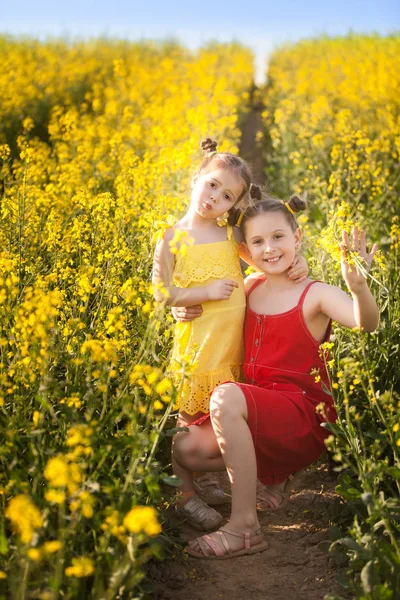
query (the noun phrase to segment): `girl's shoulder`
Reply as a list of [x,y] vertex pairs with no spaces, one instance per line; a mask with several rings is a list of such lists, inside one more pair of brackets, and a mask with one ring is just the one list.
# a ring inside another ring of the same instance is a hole
[[260,279],[264,278],[265,280],[265,274],[260,272],[256,272],[251,274],[246,277],[244,281],[244,285],[245,293],[248,293],[255,283],[257,281]]
[[336,290],[338,290],[337,286],[334,286],[319,280],[314,280],[308,279],[305,287],[310,286],[307,295],[310,294],[316,296],[323,296],[331,293]]
[[305,288],[309,287],[304,299],[305,305],[308,305],[308,309],[313,309],[318,312],[327,302],[331,303],[339,300],[342,296],[346,295],[345,292],[336,286],[317,280],[310,280],[305,286]]

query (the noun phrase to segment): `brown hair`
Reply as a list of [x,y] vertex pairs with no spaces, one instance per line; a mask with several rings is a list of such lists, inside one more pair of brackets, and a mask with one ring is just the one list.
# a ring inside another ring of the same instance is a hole
[[228,212],[228,223],[232,225],[236,224],[238,211],[236,207],[238,202],[244,198],[250,187],[252,175],[249,167],[243,159],[229,152],[217,152],[217,142],[210,138],[206,138],[201,141],[200,146],[206,154],[199,166],[197,170],[198,173],[210,171],[213,168],[227,168],[241,178],[244,183],[244,188],[242,193],[237,200],[232,208]]
[[251,218],[259,214],[270,212],[278,212],[282,213],[293,231],[297,231],[298,224],[294,213],[298,213],[306,208],[307,204],[306,200],[293,194],[287,202],[268,194],[262,192],[261,188],[255,184],[251,184],[250,189],[250,200],[247,205],[243,206],[241,210],[242,217],[240,221],[240,225],[243,235],[246,222]]

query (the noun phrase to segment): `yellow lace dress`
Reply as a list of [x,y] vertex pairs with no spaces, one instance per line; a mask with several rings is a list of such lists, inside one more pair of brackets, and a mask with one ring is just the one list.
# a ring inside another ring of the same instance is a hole
[[229,300],[211,301],[202,304],[203,314],[189,323],[176,323],[170,370],[180,391],[176,407],[190,415],[209,412],[210,394],[217,385],[226,381],[240,380],[243,340],[243,329],[246,303],[237,244],[234,238],[232,228],[227,225],[227,237],[224,241],[187,246],[184,257],[178,253],[174,270],[173,284],[181,289],[208,285],[220,279],[228,278],[236,281],[239,287],[235,288]]

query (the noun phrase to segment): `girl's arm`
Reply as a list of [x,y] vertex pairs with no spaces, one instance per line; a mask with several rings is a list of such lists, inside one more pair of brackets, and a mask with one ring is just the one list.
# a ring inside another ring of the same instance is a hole
[[320,306],[321,312],[339,323],[348,327],[358,327],[364,331],[371,332],[375,330],[379,322],[379,310],[375,300],[367,284],[365,276],[356,265],[349,265],[346,259],[348,251],[356,252],[370,265],[377,248],[376,243],[369,254],[366,249],[365,231],[358,232],[356,226],[353,230],[353,242],[351,246],[347,233],[343,231],[342,260],[342,274],[351,293],[352,301],[341,289],[321,284],[321,299]]
[[165,232],[163,239],[157,244],[154,255],[152,279],[155,300],[170,306],[190,306],[200,304],[207,301],[229,299],[234,288],[239,286],[235,281],[227,279],[219,280],[207,286],[188,288],[180,288],[172,284],[175,259],[170,250],[169,243],[173,238],[174,232],[172,228]]

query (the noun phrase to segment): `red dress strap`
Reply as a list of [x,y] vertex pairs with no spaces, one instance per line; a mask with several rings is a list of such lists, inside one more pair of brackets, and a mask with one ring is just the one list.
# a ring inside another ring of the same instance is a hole
[[314,284],[320,282],[319,280],[312,280],[314,281],[309,282],[303,291],[299,299],[297,306],[302,307],[305,297],[310,287]]
[[266,280],[266,274],[262,275],[257,279],[254,281],[250,288],[246,293],[246,297],[248,297],[253,290],[262,282]]

